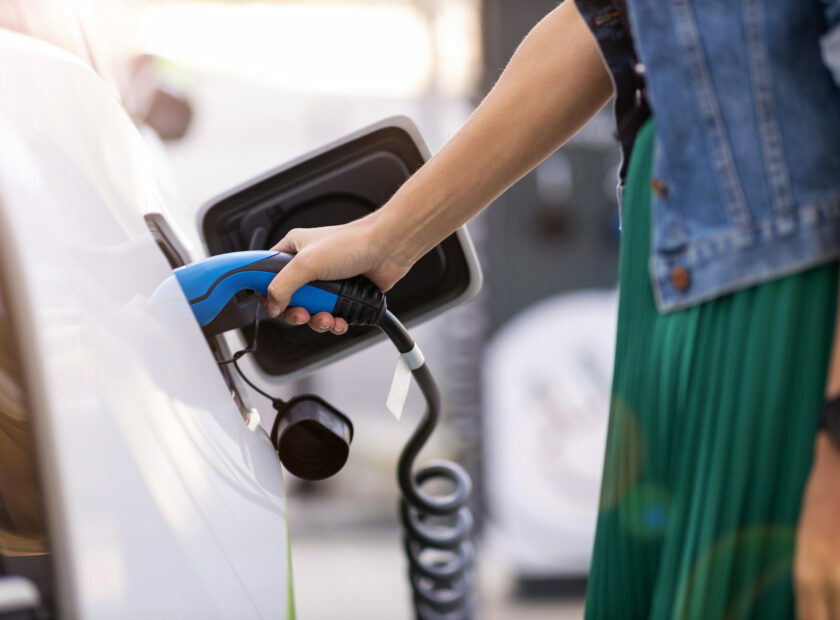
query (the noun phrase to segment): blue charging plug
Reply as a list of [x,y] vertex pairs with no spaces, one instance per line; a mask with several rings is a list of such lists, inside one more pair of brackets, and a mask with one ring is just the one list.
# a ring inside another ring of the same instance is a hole
[[[293,258],[292,254],[270,251],[242,251],[213,256],[177,269],[174,273],[190,304],[199,325],[203,327],[209,324],[224,308],[237,293],[244,290],[252,290],[266,296],[271,281]],[[350,279],[333,281],[316,281],[299,288],[291,298],[290,307],[303,307],[313,315],[319,312],[327,312],[344,319],[351,325],[377,325],[384,315],[386,308],[385,296],[368,280],[361,275]]]

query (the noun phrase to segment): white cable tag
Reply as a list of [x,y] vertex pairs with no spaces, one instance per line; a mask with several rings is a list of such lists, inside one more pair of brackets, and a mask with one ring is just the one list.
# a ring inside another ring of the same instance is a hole
[[415,344],[411,350],[405,353],[401,354],[401,359],[406,363],[410,370],[415,371],[425,364],[425,358],[419,347]]
[[401,356],[398,360],[386,403],[387,407],[397,420],[400,420],[407,397],[411,382],[411,370]]

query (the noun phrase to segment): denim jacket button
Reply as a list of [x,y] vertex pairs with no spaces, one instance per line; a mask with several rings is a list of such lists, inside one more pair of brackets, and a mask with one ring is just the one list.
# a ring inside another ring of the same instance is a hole
[[657,198],[662,199],[666,197],[668,189],[666,183],[662,179],[656,178],[651,179],[651,187],[653,191]]
[[681,292],[685,291],[689,288],[691,281],[690,271],[685,267],[681,266],[674,266],[670,272],[670,280],[675,289]]

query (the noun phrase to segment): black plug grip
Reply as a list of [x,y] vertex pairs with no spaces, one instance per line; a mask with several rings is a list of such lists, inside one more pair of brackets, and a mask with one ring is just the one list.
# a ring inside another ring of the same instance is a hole
[[[387,309],[386,297],[370,280],[363,276],[357,276],[349,279],[340,281],[339,297],[332,315],[345,319],[349,325],[370,326],[375,326],[379,324]],[[321,283],[314,283],[315,287]]]

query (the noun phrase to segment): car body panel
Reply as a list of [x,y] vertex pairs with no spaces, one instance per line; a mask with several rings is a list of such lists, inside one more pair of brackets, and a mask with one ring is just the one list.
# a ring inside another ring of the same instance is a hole
[[42,478],[45,484],[61,618],[285,618],[290,608],[287,529],[281,466],[263,429],[249,430],[229,393],[199,327],[179,289],[162,285],[172,272],[143,220],[145,212],[166,212],[148,147],[108,87],[92,70],[67,52],[23,35],[0,31],[0,81],[11,95],[0,100],[0,267],[6,302],[21,337]]

